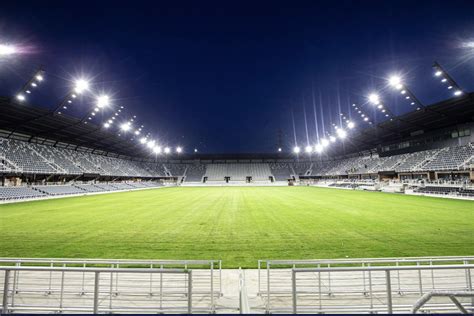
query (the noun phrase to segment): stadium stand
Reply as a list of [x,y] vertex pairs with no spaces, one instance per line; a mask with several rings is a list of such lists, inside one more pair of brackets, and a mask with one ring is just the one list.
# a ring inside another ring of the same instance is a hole
[[185,182],[199,182],[199,183],[203,182],[204,175],[206,174],[206,165],[204,164],[192,164],[194,165],[189,165],[188,170],[187,168]]
[[76,186],[70,185],[46,185],[42,186],[34,186],[33,188],[45,194],[54,196],[57,195],[65,195],[78,194],[85,193],[86,191]]
[[288,163],[271,163],[270,166],[271,173],[273,174],[275,181],[287,181],[291,178],[291,174],[292,172]]
[[230,182],[246,182],[250,178],[252,182],[258,181],[259,182],[270,182],[270,178],[272,175],[269,164],[265,163],[218,163],[216,164],[209,164],[206,169],[205,177],[207,177],[208,181],[224,181],[227,177]]
[[47,194],[34,189],[30,187],[22,186],[18,186],[16,187],[0,187],[0,200],[15,200],[33,198],[43,197],[47,195]]

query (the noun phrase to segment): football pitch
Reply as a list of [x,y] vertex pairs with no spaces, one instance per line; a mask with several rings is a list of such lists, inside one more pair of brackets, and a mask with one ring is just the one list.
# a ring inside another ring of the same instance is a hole
[[470,201],[370,192],[304,187],[182,187],[146,190],[0,205],[0,257],[156,259],[222,259],[224,268],[255,267],[258,259],[299,259],[463,255],[474,255],[474,202]]

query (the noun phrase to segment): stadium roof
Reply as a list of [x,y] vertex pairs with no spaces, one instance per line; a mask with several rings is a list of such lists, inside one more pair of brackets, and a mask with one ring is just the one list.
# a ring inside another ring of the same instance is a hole
[[460,97],[456,97],[433,104],[421,109],[410,112],[397,117],[394,117],[392,121],[388,120],[369,128],[361,129],[357,129],[351,132],[345,142],[340,142],[331,146],[330,154],[335,156],[368,150],[376,148],[380,146],[404,140],[410,137],[412,133],[420,131],[427,132],[474,121],[474,93],[470,93]]
[[[64,115],[54,114],[50,111],[37,107],[19,104],[6,97],[0,97],[0,129],[15,134],[29,135],[29,140],[47,139],[82,147],[86,147],[98,152],[104,152],[140,158],[148,158],[153,156],[148,149],[139,143],[93,124],[84,124],[80,119]],[[425,132],[474,121],[474,93],[470,93],[460,97],[452,98],[426,107],[418,111],[414,111],[395,118],[391,121],[385,121],[373,127],[353,130],[345,141],[332,144],[328,153],[329,156],[339,156],[373,149],[385,144],[389,144],[406,139],[413,133],[419,131]],[[256,159],[295,158],[291,153],[247,154],[199,154],[183,154],[178,157],[167,157],[167,159],[178,159],[182,160],[191,159]]]
[[47,139],[70,144],[82,147],[87,147],[98,151],[109,152],[133,157],[140,156],[149,156],[150,152],[136,141],[132,141],[128,138],[122,137],[117,134],[91,123],[85,124],[80,119],[65,115],[53,114],[53,112],[42,108],[17,103],[6,97],[0,97],[0,129],[6,131],[10,132],[10,136],[14,133],[28,135],[30,141],[41,139]]

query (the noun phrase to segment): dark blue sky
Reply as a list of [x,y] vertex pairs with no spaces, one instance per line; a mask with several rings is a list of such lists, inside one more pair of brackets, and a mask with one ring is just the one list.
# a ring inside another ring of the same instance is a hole
[[[183,2],[177,1],[93,3],[79,2],[20,2],[2,3],[0,13],[0,41],[20,43],[29,47],[30,53],[0,63],[0,93],[13,95],[36,66],[43,64],[47,72],[47,79],[40,91],[30,99],[33,104],[53,107],[68,90],[69,80],[82,74],[93,78],[94,93],[105,92],[113,96],[115,105],[124,105],[130,115],[137,115],[139,122],[163,144],[182,145],[190,152],[195,146],[202,152],[270,152],[276,150],[278,129],[284,133],[284,146],[293,146],[294,139],[291,116],[293,111],[297,126],[297,141],[304,146],[307,141],[302,106],[306,106],[309,140],[315,143],[316,137],[313,109],[312,90],[315,94],[318,120],[321,120],[319,107],[323,107],[325,128],[330,130],[330,123],[338,120],[339,107],[347,114],[350,102],[364,103],[366,95],[372,91],[379,91],[385,103],[397,114],[412,109],[405,101],[386,87],[385,78],[395,71],[401,73],[412,90],[427,104],[447,98],[451,94],[433,77],[431,66],[434,60],[440,61],[467,92],[474,90],[474,49],[459,48],[462,42],[474,40],[474,1],[466,1],[295,1],[279,2],[203,1]],[[81,116],[92,108],[92,99],[84,98],[69,113]]]

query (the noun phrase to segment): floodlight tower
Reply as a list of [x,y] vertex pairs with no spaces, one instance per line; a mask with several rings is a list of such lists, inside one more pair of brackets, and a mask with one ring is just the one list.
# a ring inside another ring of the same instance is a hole
[[402,78],[400,76],[396,75],[392,75],[388,80],[389,85],[400,92],[400,93],[412,106],[416,106],[416,110],[420,110],[425,108],[425,107],[422,103],[414,94],[404,83]]
[[15,98],[18,102],[22,102],[26,101],[28,95],[30,95],[34,89],[36,89],[44,80],[45,71],[44,70],[42,66],[40,66],[34,73],[32,77],[28,80],[18,92],[15,97]]
[[436,61],[435,61],[433,65],[434,71],[434,76],[437,77],[441,78],[441,83],[445,84],[446,85],[448,90],[452,90],[454,96],[460,96],[464,94],[463,90],[461,88],[457,83],[443,67]]

